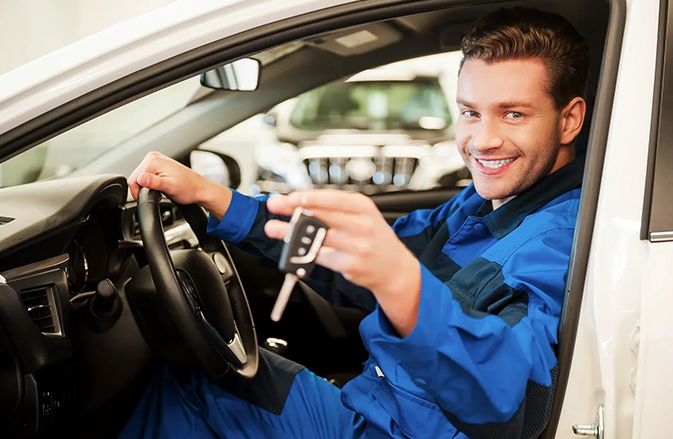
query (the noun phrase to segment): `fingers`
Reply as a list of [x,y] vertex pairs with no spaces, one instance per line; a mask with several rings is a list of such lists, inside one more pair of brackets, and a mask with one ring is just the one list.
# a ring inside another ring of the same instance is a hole
[[[352,253],[359,254],[365,257],[374,250],[371,246],[371,242],[364,237],[367,235],[359,235],[351,233],[342,229],[338,229],[330,228],[327,233],[322,245],[323,248],[329,248],[340,251],[346,251]],[[279,220],[270,220],[265,224],[264,229],[267,236],[272,239],[283,240],[289,231],[289,223]]]
[[132,178],[131,176],[127,179],[128,183],[128,187],[134,200],[137,200],[140,187],[136,181],[131,179]]
[[267,236],[271,238],[280,240],[284,239],[286,235],[289,230],[289,223],[279,220],[270,220],[264,225],[264,230]]
[[151,189],[155,189],[163,192],[165,186],[166,178],[159,175],[147,173],[142,173],[138,178],[138,182],[140,186],[146,187]]
[[[267,202],[268,209],[275,213],[290,216],[297,206],[306,207],[316,217],[325,223],[329,228],[323,247],[328,247],[336,250],[359,254],[365,257],[375,250],[371,246],[373,236],[381,233],[383,228],[388,228],[387,224],[373,202],[367,197],[361,194],[347,193],[331,190],[320,190],[316,191],[298,192],[285,196],[273,196]],[[289,230],[289,224],[283,221],[271,220],[265,226],[265,232],[271,239],[284,239]],[[334,208],[327,208],[323,206],[338,206]]]
[[319,265],[334,271],[342,273],[347,280],[351,280],[352,277],[348,269],[353,265],[351,261],[352,257],[347,253],[328,247],[322,247],[320,250],[316,259],[316,263]]
[[[348,280],[369,289],[376,294],[387,294],[399,287],[400,273],[405,271],[411,265],[406,259],[416,259],[396,236],[372,201],[364,195],[323,190],[293,193],[287,196],[272,197],[267,203],[270,211],[289,216],[296,207],[304,207],[328,225],[329,229],[315,262],[319,265],[340,273]],[[284,239],[290,230],[289,224],[281,220],[270,220],[265,225],[265,233],[272,239]],[[391,267],[400,267],[395,269],[391,272]]]
[[128,185],[134,199],[137,199],[140,187],[146,187],[160,191],[170,198],[179,203],[190,204],[194,201],[195,192],[202,187],[205,182],[198,178],[200,176],[187,167],[172,159],[158,152],[150,152],[144,158],[138,166],[131,174],[128,178]]
[[380,221],[377,221],[381,215],[378,210],[374,208],[370,212],[362,211],[355,213],[349,213],[312,208],[310,210],[313,215],[325,223],[331,229],[337,229],[354,233],[354,234],[371,236],[380,225]]
[[[346,234],[335,230],[330,229],[327,234],[315,262],[320,265],[332,270],[342,272],[348,279],[348,274],[357,268],[355,263],[356,259],[351,252],[357,249],[358,245],[354,245],[354,239]],[[280,240],[284,239],[289,230],[289,223],[278,220],[270,220],[265,225],[264,230],[268,237]]]
[[[148,186],[143,182],[139,181],[142,176],[146,174],[153,174],[157,172],[156,162],[157,162],[167,157],[157,151],[152,151],[147,153],[139,165],[134,170],[127,179],[129,189],[131,192],[133,198],[137,200],[140,186]],[[146,178],[145,182],[152,183],[152,178],[148,179]]]
[[317,191],[297,192],[283,196],[272,196],[267,202],[268,209],[273,213],[287,216],[291,216],[295,209],[300,206],[306,208],[316,217],[322,221],[330,228],[334,228],[356,232],[360,234],[371,234],[380,225],[382,217],[374,203],[367,197],[361,194],[340,192],[333,190],[315,190]]
[[333,271],[341,273],[347,280],[354,281],[362,285],[370,277],[367,273],[369,268],[367,264],[363,262],[362,258],[355,254],[330,247],[322,247],[319,252],[315,262],[319,265],[329,269]]

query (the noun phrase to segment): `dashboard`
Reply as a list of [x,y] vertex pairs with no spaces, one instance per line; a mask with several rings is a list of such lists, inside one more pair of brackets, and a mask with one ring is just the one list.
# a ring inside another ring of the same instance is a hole
[[[0,189],[0,425],[10,425],[10,436],[31,436],[74,421],[81,415],[108,404],[148,367],[153,357],[138,329],[124,295],[124,284],[145,262],[135,214],[135,202],[127,200],[126,179],[115,175],[101,175],[40,182]],[[172,247],[193,247],[199,243],[175,206],[167,200],[159,206],[168,244]],[[93,297],[104,295],[113,290],[117,299],[114,315],[92,310]]]
[[[149,278],[149,272],[139,232],[135,201],[128,199],[126,179],[116,174],[65,178],[0,189],[0,437],[93,437],[115,437],[137,403],[158,359],[169,359],[181,346],[179,338],[171,338],[172,331],[159,332],[166,338],[171,355],[163,355],[142,330],[143,316],[158,315],[154,303],[148,309],[128,306],[135,280]],[[282,323],[270,322],[268,316],[283,278],[275,262],[247,254],[241,249],[229,247],[231,263],[236,260],[236,274],[252,296],[252,313],[258,317],[255,327],[258,335],[280,337],[293,342],[287,356],[324,374],[334,370],[358,370],[365,356],[356,328],[363,313],[342,309],[337,312],[307,287],[295,295]],[[195,248],[199,243],[181,210],[167,199],[159,205],[165,240],[170,249]],[[113,290],[120,301],[113,312],[95,312],[94,299],[105,295]]]

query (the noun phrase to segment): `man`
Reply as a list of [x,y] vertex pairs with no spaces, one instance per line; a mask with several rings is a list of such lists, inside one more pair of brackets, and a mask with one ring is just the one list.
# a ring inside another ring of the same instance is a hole
[[156,188],[181,204],[198,203],[211,212],[209,232],[254,252],[276,258],[289,225],[281,219],[302,205],[331,227],[316,262],[322,266],[309,281],[327,299],[374,309],[361,323],[360,334],[371,356],[362,373],[340,391],[299,366],[274,357],[279,379],[289,383],[278,404],[241,399],[209,383],[202,373],[195,373],[187,383],[180,383],[165,369],[153,384],[127,425],[123,437],[380,437],[442,438],[447,437],[537,437],[546,425],[555,382],[556,360],[554,349],[579,199],[582,163],[575,159],[574,141],[582,127],[587,105],[582,97],[586,81],[588,57],[586,44],[568,22],[554,15],[521,8],[498,11],[481,18],[463,39],[464,60],[459,73],[457,143],[475,184],[432,211],[417,211],[399,220],[391,230],[367,196],[333,191],[309,191],[271,198],[265,203],[219,187],[158,153],[150,153],[128,179],[135,197],[140,186]]

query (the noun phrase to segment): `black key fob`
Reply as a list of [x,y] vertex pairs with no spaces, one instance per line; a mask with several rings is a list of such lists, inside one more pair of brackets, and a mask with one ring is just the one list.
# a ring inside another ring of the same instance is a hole
[[296,208],[290,221],[290,228],[284,240],[284,245],[279,263],[279,269],[287,273],[271,313],[271,320],[279,321],[290,298],[293,289],[298,279],[308,276],[314,268],[318,252],[324,241],[328,228],[324,223],[312,215],[307,209]]
[[290,229],[283,242],[285,242],[279,262],[279,269],[284,272],[295,274],[297,277],[302,278],[309,275],[313,269],[318,252],[323,243],[328,229],[327,225],[311,214],[307,209],[297,208],[294,212],[290,221]]

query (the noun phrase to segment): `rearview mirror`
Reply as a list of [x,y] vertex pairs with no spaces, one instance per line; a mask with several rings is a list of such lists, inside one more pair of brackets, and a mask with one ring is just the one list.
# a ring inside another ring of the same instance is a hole
[[218,67],[201,74],[200,79],[201,84],[206,87],[219,90],[240,91],[253,91],[257,89],[259,82],[261,67],[259,60],[251,58],[243,58],[236,61]]

